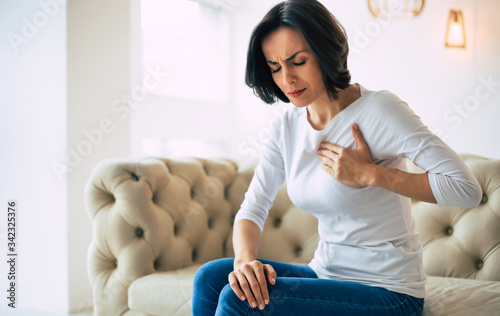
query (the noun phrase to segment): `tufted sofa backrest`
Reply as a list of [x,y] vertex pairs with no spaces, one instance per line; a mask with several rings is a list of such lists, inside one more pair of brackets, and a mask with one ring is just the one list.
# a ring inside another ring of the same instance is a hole
[[439,207],[435,204],[413,201],[412,208],[413,215],[416,221],[416,227],[420,235],[420,240],[423,245],[423,263],[427,274],[437,276],[500,281],[500,160],[494,160],[472,155],[462,154],[461,157],[466,163],[477,179],[483,191],[483,198],[477,207],[470,209],[455,207]]
[[[204,263],[217,258],[234,256],[232,245],[232,224],[252,177],[256,163],[238,166],[235,162],[223,159],[217,160],[195,159],[174,160],[163,158],[146,158],[141,160],[123,159],[110,159],[102,161],[95,167],[85,189],[86,208],[93,222],[93,239],[88,252],[88,272],[92,283],[95,309],[97,315],[115,315],[127,311],[127,289],[135,279],[151,273],[178,269]],[[265,226],[259,257],[290,262],[306,262],[311,259],[318,241],[316,219],[309,214],[294,207],[288,198],[284,185],[277,195]]]
[[[97,315],[118,315],[127,312],[127,291],[130,284],[138,278],[156,272],[174,270],[206,262],[217,258],[233,256],[232,239],[232,224],[253,175],[255,164],[241,165],[226,159],[212,160],[192,158],[179,160],[151,157],[139,160],[127,159],[110,159],[102,161],[96,166],[87,184],[85,195],[86,206],[93,223],[93,239],[88,252],[88,272],[93,288],[94,308]],[[413,210],[421,240],[424,245],[424,266],[429,275],[500,280],[500,160],[492,160],[463,154],[464,159],[478,179],[485,194],[482,204],[472,210],[453,207],[438,207],[432,204],[420,202],[413,202]],[[317,221],[312,215],[295,207],[290,201],[284,185],[278,193],[265,224],[258,257],[286,262],[307,263],[312,258],[318,242]]]

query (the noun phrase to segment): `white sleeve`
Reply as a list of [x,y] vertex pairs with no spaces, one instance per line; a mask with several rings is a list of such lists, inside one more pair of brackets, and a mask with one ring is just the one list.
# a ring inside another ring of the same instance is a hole
[[267,142],[263,151],[260,156],[260,160],[254,172],[254,174],[241,206],[235,217],[234,224],[241,219],[247,219],[257,223],[262,233],[264,224],[277,192],[285,180],[284,164],[281,152],[279,148],[279,143],[281,138],[282,128],[282,119],[273,121],[270,138]]
[[461,158],[445,143],[428,129],[406,103],[395,95],[387,91],[381,91],[375,96],[374,105],[380,112],[381,123],[377,129],[377,133],[381,133],[374,139],[380,138],[380,153],[384,156],[402,155],[427,172],[433,194],[439,206],[447,205],[468,208],[477,207],[482,197],[482,189],[473,174]]

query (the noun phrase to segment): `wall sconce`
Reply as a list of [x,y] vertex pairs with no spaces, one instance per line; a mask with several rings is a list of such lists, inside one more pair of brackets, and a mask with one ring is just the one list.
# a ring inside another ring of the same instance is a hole
[[368,6],[371,13],[375,18],[387,17],[388,16],[404,19],[413,18],[419,15],[423,9],[426,0],[368,0]]
[[446,33],[445,46],[447,47],[466,48],[466,41],[463,14],[461,10],[450,10],[447,26]]

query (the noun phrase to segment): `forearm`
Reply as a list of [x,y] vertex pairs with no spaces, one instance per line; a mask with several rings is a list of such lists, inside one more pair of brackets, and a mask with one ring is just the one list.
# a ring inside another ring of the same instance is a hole
[[368,173],[369,177],[368,183],[372,186],[377,186],[407,197],[418,200],[431,203],[437,203],[437,202],[431,189],[427,173],[415,174],[392,168],[387,168],[377,165],[373,165],[371,169]]
[[234,227],[233,234],[233,246],[235,253],[235,264],[242,262],[249,262],[257,259],[257,255],[260,245],[261,235],[261,231],[257,224],[250,220],[242,219],[237,221]]

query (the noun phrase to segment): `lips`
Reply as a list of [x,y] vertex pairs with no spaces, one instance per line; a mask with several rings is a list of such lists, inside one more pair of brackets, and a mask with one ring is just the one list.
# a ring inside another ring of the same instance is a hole
[[306,89],[305,87],[304,89],[300,89],[294,90],[289,91],[288,94],[289,95],[294,98],[296,98],[300,96]]

